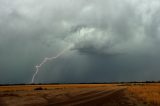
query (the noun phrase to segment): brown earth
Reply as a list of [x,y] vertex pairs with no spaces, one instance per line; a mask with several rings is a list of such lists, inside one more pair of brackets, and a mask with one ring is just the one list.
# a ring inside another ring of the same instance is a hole
[[[76,84],[74,85],[42,85],[36,86],[38,85],[32,86],[19,86],[21,87],[13,86],[11,87],[13,91],[12,91],[7,87],[0,87],[0,106],[142,106],[142,105],[129,95],[129,93],[126,86],[120,86],[116,84]],[[36,90],[34,89],[41,86],[43,88],[40,90]]]
[[127,97],[124,92],[125,89],[124,88],[122,89],[117,89],[111,90],[107,91],[109,90],[98,92],[89,93],[86,95],[82,95],[74,98],[70,98],[69,100],[63,102],[55,103],[50,103],[46,106],[136,106],[136,104]]

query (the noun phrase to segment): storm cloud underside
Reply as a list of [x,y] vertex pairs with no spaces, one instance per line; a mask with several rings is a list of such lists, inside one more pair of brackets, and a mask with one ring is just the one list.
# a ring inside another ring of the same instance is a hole
[[0,78],[0,83],[28,83],[30,80],[35,70],[34,66],[38,64],[46,57],[50,57],[55,56],[70,45],[74,46],[62,56],[56,60],[48,63],[43,66],[36,77],[35,82],[38,83],[44,83],[53,82],[57,83],[62,82],[98,82],[121,81],[132,81],[155,80],[159,80],[160,68],[160,49],[159,45],[160,39],[160,0],[154,0],[150,1],[142,0],[44,0],[0,0]]

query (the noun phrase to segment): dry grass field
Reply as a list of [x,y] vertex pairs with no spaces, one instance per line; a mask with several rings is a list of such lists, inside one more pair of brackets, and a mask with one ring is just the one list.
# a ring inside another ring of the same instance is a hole
[[27,85],[7,86],[0,86],[0,106],[160,106],[160,84],[108,84],[62,84],[56,85]]
[[115,84],[54,84],[56,85],[52,84],[54,85],[17,85],[13,86],[15,85],[11,86],[0,86],[0,92],[5,91],[31,91],[35,89],[35,88],[39,88],[40,87],[47,90],[61,89],[70,88],[90,88],[97,87],[95,88],[100,87],[113,87],[114,85],[114,87],[118,84],[113,85]]
[[128,91],[132,93],[134,97],[135,96],[140,102],[141,100],[144,104],[156,106],[160,106],[160,84],[136,84],[138,85],[133,85],[128,87]]

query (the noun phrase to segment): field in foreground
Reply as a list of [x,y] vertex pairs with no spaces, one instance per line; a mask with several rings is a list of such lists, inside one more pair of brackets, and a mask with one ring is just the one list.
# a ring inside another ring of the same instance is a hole
[[140,84],[133,84],[128,83],[130,84],[70,84],[50,85],[31,85],[11,86],[0,86],[0,106],[160,106],[160,84],[144,84],[146,83]]

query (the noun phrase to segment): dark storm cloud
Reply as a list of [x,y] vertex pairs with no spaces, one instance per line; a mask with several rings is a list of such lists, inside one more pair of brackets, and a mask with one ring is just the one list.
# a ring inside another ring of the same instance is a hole
[[44,57],[49,57],[54,56],[62,50],[71,45],[73,45],[73,47],[58,59],[43,66],[36,78],[36,82],[80,82],[113,81],[148,80],[158,80],[160,56],[159,57],[160,50],[159,46],[160,36],[160,18],[159,20],[160,2],[157,0],[148,1],[144,0],[95,0],[44,0],[46,1],[40,0],[0,0],[0,73],[0,83],[26,83],[30,81],[35,69],[35,65],[40,63]]

